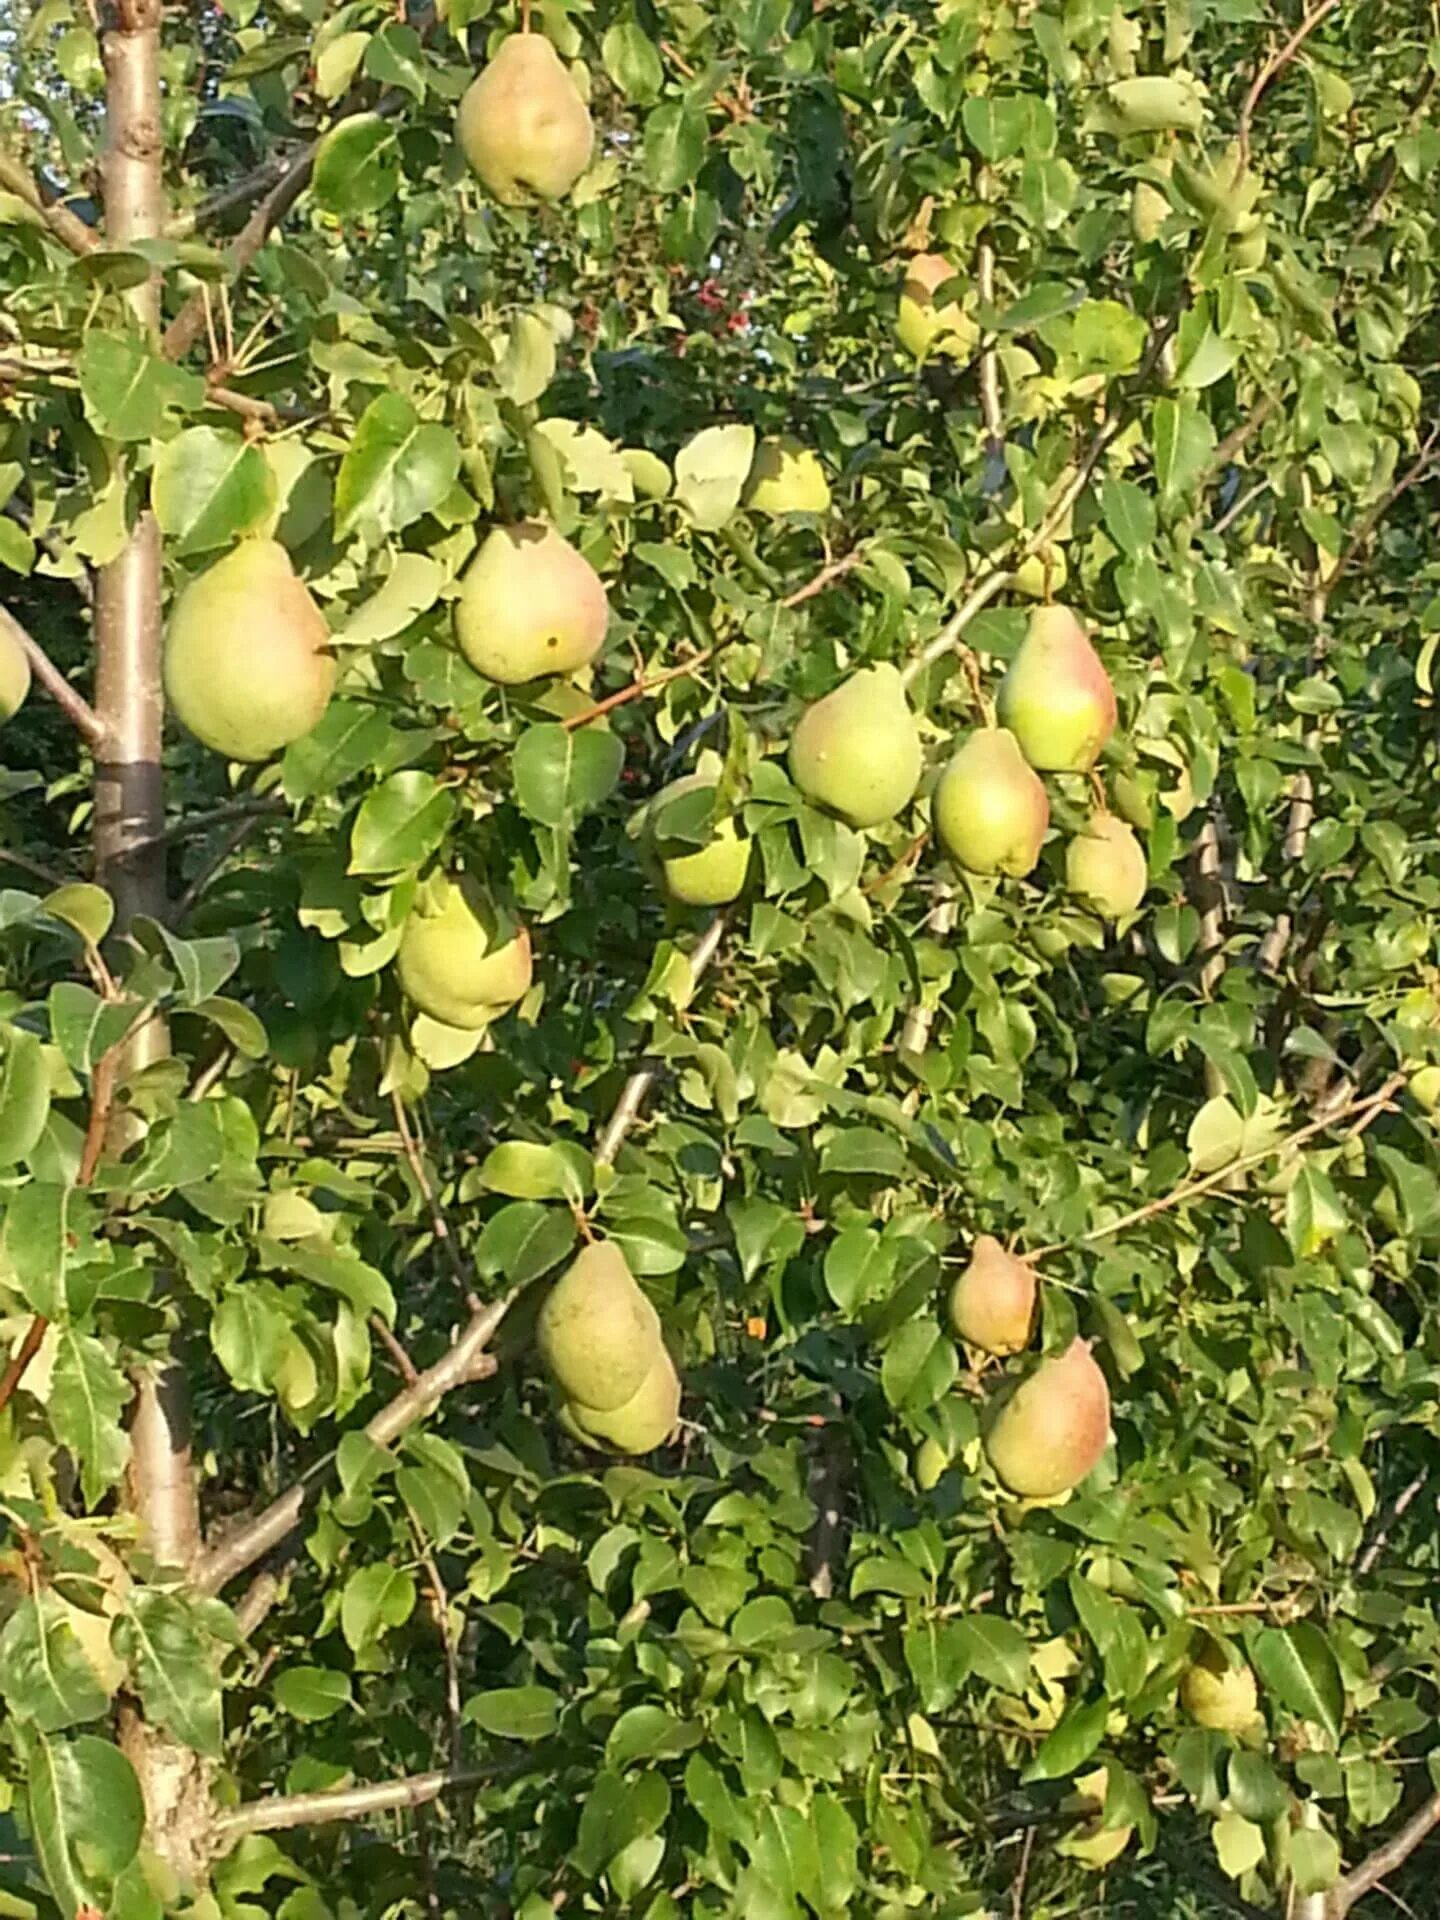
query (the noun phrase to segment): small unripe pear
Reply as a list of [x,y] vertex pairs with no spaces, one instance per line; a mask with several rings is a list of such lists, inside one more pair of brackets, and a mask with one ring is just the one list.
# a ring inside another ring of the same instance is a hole
[[1012,590],[1032,599],[1047,600],[1066,585],[1069,575],[1065,548],[1057,542],[1051,542],[1023,559],[1012,575]]
[[235,761],[262,761],[312,730],[329,704],[335,673],[328,625],[304,583],[296,576],[285,548],[272,540],[248,538],[186,586],[172,612],[165,640],[164,676],[167,699],[181,724],[203,744]]
[[969,1263],[956,1280],[949,1299],[949,1315],[956,1333],[965,1343],[997,1356],[1020,1351],[1029,1342],[1035,1311],[1037,1285],[1033,1267],[1005,1249],[995,1237],[986,1234],[977,1238]]
[[1212,1730],[1235,1734],[1249,1730],[1258,1716],[1258,1693],[1253,1671],[1242,1661],[1232,1667],[1221,1648],[1213,1642],[1186,1669],[1181,1682],[1181,1701],[1188,1714],[1201,1726]]
[[448,879],[436,878],[407,918],[397,953],[397,969],[402,987],[420,1010],[444,1025],[474,1031],[483,1027],[528,992],[533,974],[530,936],[523,929],[513,934],[501,926],[475,891]]
[[897,334],[902,346],[918,360],[934,352],[968,360],[979,340],[979,327],[955,299],[937,307],[933,299],[937,289],[955,277],[955,267],[941,255],[919,254],[907,262],[897,318]]
[[645,1375],[633,1394],[617,1407],[606,1411],[572,1399],[567,1405],[574,1429],[587,1444],[630,1455],[646,1454],[666,1441],[678,1423],[682,1385],[664,1345],[658,1348]]
[[1026,635],[1002,682],[997,703],[1000,722],[1012,731],[1031,767],[1045,771],[1086,772],[1093,766],[1116,724],[1116,702],[1111,682],[1082,625],[1068,609],[1056,605],[1039,607],[1032,614]]
[[922,755],[918,732],[899,673],[892,664],[883,664],[856,672],[836,690],[809,706],[797,726],[788,752],[792,780],[809,799],[827,807],[856,827],[874,826],[893,818],[913,797],[920,779]]
[[0,722],[10,719],[20,708],[28,694],[31,678],[28,658],[20,642],[0,614]]
[[521,33],[507,37],[463,97],[456,130],[466,160],[495,198],[507,205],[523,204],[530,193],[551,201],[568,193],[588,165],[593,147],[593,127],[588,110],[552,43],[540,33]]
[[706,846],[662,857],[661,864],[667,893],[679,904],[701,907],[713,907],[732,903],[745,888],[753,850],[751,839],[741,833],[734,818],[720,820]]
[[1082,833],[1073,838],[1066,850],[1066,876],[1069,889],[1106,918],[1117,919],[1136,910],[1146,890],[1148,874],[1145,854],[1131,827],[1114,815],[1094,815]]
[[744,502],[752,511],[779,516],[788,512],[827,513],[832,502],[826,473],[815,452],[794,439],[769,439],[757,448],[747,481]]
[[1049,805],[1044,786],[1024,758],[1013,734],[1002,727],[974,731],[951,759],[935,790],[933,808],[936,830],[947,853],[963,868],[978,874],[1004,874],[1021,878],[1034,868],[1049,824]]
[[537,1347],[546,1366],[571,1403],[578,1403],[577,1417],[587,1426],[594,1418],[622,1407],[639,1391],[663,1350],[658,1314],[635,1281],[620,1247],[609,1240],[588,1244],[545,1298],[536,1322]]
[[985,1451],[999,1479],[1015,1494],[1034,1499],[1053,1498],[1074,1488],[1092,1471],[1105,1451],[1111,1422],[1108,1386],[1085,1341],[1076,1339],[1062,1355],[1044,1360],[1002,1405],[985,1439]]

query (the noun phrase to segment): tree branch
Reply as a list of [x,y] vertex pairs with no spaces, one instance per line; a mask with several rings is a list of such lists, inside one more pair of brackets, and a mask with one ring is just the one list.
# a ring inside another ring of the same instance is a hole
[[245,818],[267,814],[282,814],[288,810],[283,799],[273,795],[251,795],[218,806],[207,811],[189,815],[158,832],[127,844],[123,852],[132,856],[203,834],[212,827]]
[[176,215],[166,224],[166,236],[170,238],[187,238],[212,221],[249,204],[271,189],[285,172],[288,162],[286,157],[273,156],[231,184],[204,196],[195,206]]
[[1325,1897],[1325,1920],[1342,1920],[1359,1899],[1375,1888],[1410,1857],[1440,1822],[1440,1793],[1434,1793],[1392,1839],[1378,1847],[1362,1862],[1343,1877]]
[[211,1831],[214,1839],[223,1845],[249,1834],[282,1831],[299,1827],[361,1820],[386,1811],[420,1807],[449,1792],[480,1785],[495,1776],[496,1766],[449,1768],[386,1782],[260,1800],[217,1816]]
[[60,202],[47,199],[26,165],[11,153],[0,149],[0,186],[16,195],[38,214],[55,237],[75,254],[82,257],[95,249],[99,243],[98,236],[87,223]]
[[0,604],[0,630],[9,635],[24,653],[33,677],[62,710],[92,747],[99,747],[106,739],[107,729],[101,718],[58,669],[24,626],[4,606]]
[[1308,1140],[1342,1120],[1353,1119],[1358,1122],[1351,1130],[1351,1136],[1364,1131],[1390,1103],[1394,1094],[1406,1079],[1404,1072],[1393,1073],[1375,1094],[1353,1100],[1313,1121],[1272,1146],[1238,1157],[1216,1172],[1178,1186],[1166,1194],[1111,1221],[1086,1231],[1073,1241],[1053,1243],[1020,1256],[1031,1264],[1075,1246],[1085,1246],[1121,1233],[1131,1227],[1225,1186],[1236,1173],[1275,1157],[1288,1160]]
[[1283,70],[1295,57],[1307,38],[1340,5],[1340,0],[1322,0],[1321,4],[1306,16],[1284,47],[1268,57],[1255,77],[1243,103],[1237,126],[1237,138],[1241,172],[1248,161],[1251,129],[1255,112],[1264,93]]

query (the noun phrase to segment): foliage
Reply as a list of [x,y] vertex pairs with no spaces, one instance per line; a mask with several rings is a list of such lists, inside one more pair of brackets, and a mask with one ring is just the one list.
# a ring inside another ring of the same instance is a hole
[[[118,941],[88,860],[91,760],[38,690],[5,732],[0,1277],[11,1344],[49,1324],[0,1425],[8,1582],[0,1652],[13,1897],[24,1911],[383,1912],[733,1914],[976,1913],[1097,1911],[1084,1826],[1134,1830],[1104,1897],[1168,1917],[1213,1883],[1265,1908],[1331,1885],[1440,1780],[1434,1507],[1440,1159],[1404,1072],[1440,1055],[1431,665],[1440,612],[1425,500],[1435,382],[1433,22],[1394,0],[1332,11],[1266,76],[1300,17],[1256,0],[1032,4],[537,7],[535,21],[587,78],[598,153],[567,203],[491,205],[453,147],[455,104],[510,19],[479,4],[234,0],[163,28],[167,235],[76,252],[7,171],[0,178],[0,558],[6,605],[88,687],[84,589],[153,508],[173,593],[248,531],[280,538],[326,613],[342,672],[325,719],[272,764],[236,770],[173,732],[165,748],[171,925],[141,919]],[[1118,689],[1121,721],[1099,777],[1146,843],[1148,896],[1117,929],[1066,896],[1064,848],[1093,802],[1083,776],[1047,779],[1055,831],[1030,881],[965,879],[926,843],[927,805],[860,833],[803,802],[782,753],[799,712],[856,664],[909,664],[931,785],[1017,647],[1035,594],[1079,610]],[[952,1341],[943,1301],[977,1232],[1042,1249],[1044,1350],[1089,1337],[1112,1385],[1114,1446],[1063,1504],[1010,1502],[984,1464],[981,1416],[1022,1359],[980,1366]],[[526,1327],[582,1229],[618,1240],[684,1362],[682,1437],[645,1462],[599,1460],[561,1432]],[[606,580],[611,635],[589,681],[497,689],[451,643],[455,582],[491,524],[548,515]],[[122,1420],[138,1370],[178,1358],[191,1380],[210,1547],[307,1474],[267,1552],[279,1597],[158,1565],[137,1537]],[[407,1010],[391,964],[419,886],[460,865],[532,930],[536,985],[489,1031],[461,1037]],[[0,142],[86,206],[105,83],[89,13],[66,0],[24,0],[1,33]],[[760,856],[705,975],[691,964],[705,918],[663,905],[635,832],[638,809],[709,749]],[[210,1890],[167,1885],[120,1727],[144,1722],[205,1761]],[[444,1808],[268,1836],[271,1799],[455,1768]],[[904,257],[943,250],[980,345],[915,365],[893,334]],[[1177,1683],[1215,1636],[1254,1666],[1263,1719],[1239,1737],[1187,1721]],[[741,504],[757,441],[784,433],[819,451],[832,510],[770,519]],[[367,1433],[373,1415],[514,1290],[435,1395]],[[602,1132],[642,1061],[650,1105],[610,1165]],[[1212,183],[1238,137],[1259,190],[1249,210]],[[150,275],[163,284],[164,346],[130,304]],[[86,1135],[108,1106],[126,1132],[96,1166]],[[122,1042],[162,1019],[172,1050],[149,1060]]]

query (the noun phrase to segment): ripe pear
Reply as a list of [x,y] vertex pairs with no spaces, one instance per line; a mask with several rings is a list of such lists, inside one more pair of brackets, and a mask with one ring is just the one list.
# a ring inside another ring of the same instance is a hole
[[985,1439],[985,1451],[998,1477],[1014,1493],[1034,1499],[1052,1498],[1074,1488],[1092,1471],[1104,1452],[1109,1436],[1110,1402],[1107,1384],[1085,1341],[1076,1338],[1064,1354],[1044,1360],[1003,1404]]
[[31,677],[28,659],[23,647],[0,616],[0,724],[9,719],[21,708],[29,692]]
[[532,981],[531,942],[525,929],[510,934],[471,886],[439,877],[431,882],[406,921],[396,956],[401,985],[420,1010],[446,1026],[474,1031],[483,1027],[526,994]]
[[826,473],[814,451],[792,438],[764,440],[757,448],[747,481],[743,502],[752,510],[774,516],[792,512],[827,513],[832,501]]
[[551,526],[527,522],[491,531],[464,576],[455,614],[456,637],[461,650],[475,671],[500,684],[520,685],[545,675],[570,673],[590,663],[603,645],[608,621],[608,602],[602,581],[582,555]]
[[328,625],[304,583],[295,575],[286,549],[272,539],[246,539],[186,586],[172,612],[165,641],[164,676],[167,699],[182,725],[203,744],[235,761],[262,761],[311,731],[325,712],[336,676]]
[[587,1418],[619,1409],[638,1392],[662,1349],[659,1316],[635,1281],[620,1247],[609,1240],[588,1244],[548,1294],[536,1322],[537,1345],[546,1366],[568,1399],[578,1404]]
[[612,1451],[634,1455],[645,1454],[666,1441],[678,1423],[682,1386],[668,1353],[661,1344],[653,1356],[650,1367],[634,1393],[618,1407],[604,1411],[574,1399],[568,1403],[567,1411],[580,1438],[592,1446],[601,1445]]
[[969,1262],[956,1281],[949,1298],[949,1315],[956,1334],[967,1344],[994,1355],[1007,1355],[1024,1349],[1030,1338],[1035,1312],[1037,1284],[1033,1267],[1008,1251],[991,1235],[978,1236]]
[[855,827],[876,826],[894,817],[913,797],[920,779],[922,755],[917,727],[899,673],[893,665],[885,663],[856,672],[833,692],[812,704],[799,721],[789,747],[790,776],[807,798],[831,809]]
[[1026,759],[1036,770],[1084,773],[1094,764],[1115,726],[1117,704],[1108,675],[1078,619],[1064,606],[1052,605],[1034,609],[1026,635],[1001,684],[998,703],[999,721],[1013,732]]
[[960,359],[969,359],[979,339],[979,326],[954,299],[937,308],[933,300],[937,289],[957,275],[954,266],[941,255],[919,254],[907,262],[895,330],[902,346],[918,360],[936,352]]
[[1131,827],[1114,815],[1098,814],[1092,817],[1083,832],[1070,841],[1066,851],[1066,876],[1069,889],[1106,918],[1117,919],[1136,910],[1145,892],[1148,878],[1146,857]]
[[542,33],[520,33],[506,38],[462,98],[456,129],[467,162],[495,198],[505,205],[522,205],[531,194],[553,201],[568,193],[590,162],[594,136],[590,113],[554,46]]
[[1232,1666],[1219,1644],[1210,1641],[1202,1653],[1186,1669],[1181,1681],[1180,1696],[1185,1710],[1201,1727],[1232,1734],[1246,1732],[1258,1718],[1258,1695],[1255,1675],[1243,1660]]
[[933,808],[936,830],[947,853],[961,866],[974,873],[1024,876],[1034,868],[1049,824],[1049,805],[1043,784],[1026,761],[1013,734],[1002,727],[974,731],[950,760],[935,790]]

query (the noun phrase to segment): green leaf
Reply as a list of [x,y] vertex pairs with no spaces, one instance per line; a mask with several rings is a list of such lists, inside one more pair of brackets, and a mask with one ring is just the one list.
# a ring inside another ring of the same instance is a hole
[[700,1727],[694,1722],[686,1720],[655,1704],[643,1703],[622,1713],[611,1729],[605,1747],[605,1764],[619,1770],[641,1759],[673,1758],[695,1746],[702,1736]]
[[454,433],[442,424],[422,422],[411,403],[397,392],[379,395],[365,410],[340,465],[335,486],[336,534],[343,539],[358,530],[370,544],[401,530],[438,506],[448,496],[459,474],[460,448]]
[[715,532],[726,525],[736,512],[754,458],[755,430],[743,424],[705,428],[682,446],[675,460],[675,497],[699,529]]
[[100,1058],[128,1032],[143,1010],[132,1003],[115,1003],[104,1000],[89,987],[70,981],[61,981],[51,988],[48,1006],[51,1036],[69,1066],[77,1073],[89,1073]]
[[1188,491],[1204,470],[1216,445],[1215,430],[1208,417],[1192,401],[1163,398],[1156,403],[1152,417],[1151,442],[1156,474],[1164,499],[1172,501]]
[[29,1308],[52,1322],[65,1319],[69,1311],[67,1284],[71,1271],[94,1255],[95,1209],[85,1193],[76,1188],[38,1180],[21,1188],[10,1200],[4,1220],[3,1245],[6,1262]]
[[455,800],[450,790],[441,788],[430,774],[412,768],[393,775],[370,793],[362,804],[351,832],[349,872],[353,874],[388,874],[421,865],[442,843],[455,815]]
[[167,429],[175,413],[197,410],[205,403],[206,391],[203,379],[150,352],[137,337],[99,328],[89,331],[77,360],[77,370],[88,413],[99,432],[113,439],[126,442],[149,440]]
[[334,1670],[310,1666],[300,1666],[283,1670],[276,1678],[273,1689],[276,1705],[291,1717],[308,1723],[322,1721],[352,1703],[350,1676]]
[[1237,1879],[1250,1872],[1266,1857],[1266,1843],[1264,1831],[1235,1810],[1227,1810],[1216,1820],[1212,1833],[1217,1860],[1223,1872],[1232,1879]]
[[1344,1717],[1344,1690],[1339,1665],[1322,1628],[1307,1620],[1285,1628],[1265,1628],[1256,1635],[1250,1650],[1254,1666],[1263,1684],[1291,1711],[1322,1728],[1337,1745]]
[[512,326],[504,353],[496,370],[496,381],[502,393],[518,406],[526,406],[539,398],[554,379],[556,367],[555,337],[550,327],[539,315],[527,313],[518,315]]
[[[663,68],[657,47],[631,14],[609,27],[602,42],[602,59],[606,72],[617,88],[628,100],[640,105],[648,105],[658,98],[663,84]],[[660,137],[657,132],[657,156]]]
[[99,1341],[66,1328],[59,1331],[47,1410],[56,1439],[71,1449],[80,1465],[82,1486],[87,1507],[93,1508],[104,1493],[120,1479],[129,1458],[129,1441],[119,1422],[131,1395],[128,1384]]
[[1089,1702],[1074,1699],[1021,1773],[1022,1782],[1064,1778],[1073,1774],[1094,1754],[1104,1737],[1110,1710],[1108,1699],[1102,1697]]
[[359,1653],[409,1619],[415,1603],[415,1582],[408,1572],[383,1562],[355,1570],[346,1582],[341,1601],[340,1620],[343,1635],[352,1652]]
[[1264,1755],[1239,1749],[1229,1756],[1227,1780],[1228,1797],[1237,1813],[1261,1826],[1266,1826],[1283,1815],[1289,1804],[1289,1796],[1284,1783]]
[[887,1294],[897,1260],[893,1249],[873,1228],[855,1224],[844,1229],[827,1250],[824,1265],[825,1284],[830,1296],[843,1313],[852,1318],[860,1307]]
[[547,1737],[558,1724],[560,1698],[553,1690],[539,1685],[493,1689],[471,1697],[464,1705],[462,1719],[496,1736],[529,1742]]
[[234,1386],[242,1391],[269,1393],[274,1387],[291,1327],[290,1318],[283,1308],[278,1291],[269,1281],[249,1280],[230,1288],[211,1319],[210,1333],[211,1345]]
[[1024,1691],[1030,1672],[1030,1649],[1024,1633],[1013,1622],[996,1615],[975,1612],[957,1622],[957,1640],[968,1670],[1004,1691],[1018,1695]]
[[11,1167],[26,1159],[42,1135],[50,1109],[50,1076],[41,1044],[33,1034],[12,1026],[4,1031],[5,1052],[0,1067],[0,1167]]
[[151,479],[152,505],[162,530],[176,542],[176,553],[184,556],[226,545],[262,524],[273,508],[276,497],[275,475],[260,449],[233,431],[195,426],[165,443],[156,457]]
[[707,123],[703,111],[685,101],[672,101],[655,108],[645,122],[643,149],[643,169],[646,182],[656,193],[671,194],[688,185],[698,174],[704,159],[707,137]]
[[62,1604],[43,1590],[22,1600],[0,1634],[0,1690],[11,1713],[34,1724],[43,1733],[53,1733],[101,1716],[108,1708],[110,1695],[87,1656]]
[[887,1344],[881,1367],[881,1384],[889,1405],[913,1415],[931,1406],[951,1388],[959,1369],[954,1343],[944,1336],[933,1320],[922,1318],[903,1325]]
[[520,1141],[507,1141],[492,1148],[478,1172],[479,1184],[488,1190],[521,1200],[561,1199],[579,1203],[583,1198],[589,1184],[582,1162],[588,1163],[588,1157],[556,1145],[546,1146]]
[[193,1007],[216,993],[232,976],[240,964],[240,949],[235,940],[225,936],[201,939],[182,939],[168,928],[155,923],[180,980],[180,996],[183,1004]]
[[111,1741],[88,1735],[72,1741],[53,1740],[34,1732],[24,1742],[30,1826],[41,1869],[65,1920],[74,1920],[82,1907],[108,1907],[108,1888],[137,1855],[146,1816],[139,1784],[128,1760]]
[[568,1210],[547,1207],[533,1202],[520,1202],[503,1208],[486,1223],[475,1251],[476,1272],[488,1277],[502,1275],[511,1285],[527,1285],[563,1260],[574,1245],[577,1233],[575,1222]]
[[312,182],[315,199],[324,210],[344,219],[375,212],[387,204],[397,191],[401,171],[396,123],[372,113],[348,117],[325,135],[316,154]]
[[164,1726],[181,1742],[209,1758],[218,1758],[222,1750],[221,1690],[215,1644],[182,1596],[143,1585],[130,1590],[123,1613],[111,1632],[116,1651],[128,1661],[148,1720]]
[[422,41],[415,27],[396,21],[388,22],[370,41],[365,56],[365,71],[383,86],[403,90],[419,101],[424,99],[428,84]]
[[1156,509],[1152,498],[1133,482],[1117,478],[1108,478],[1101,488],[1101,505],[1107,531],[1125,553],[1136,556],[1148,553],[1154,545],[1157,529]]
[[624,745],[619,736],[597,729],[568,730],[561,725],[548,723],[526,729],[515,746],[511,764],[517,800],[525,813],[544,827],[567,830],[585,813],[596,809],[617,785],[624,759]]

